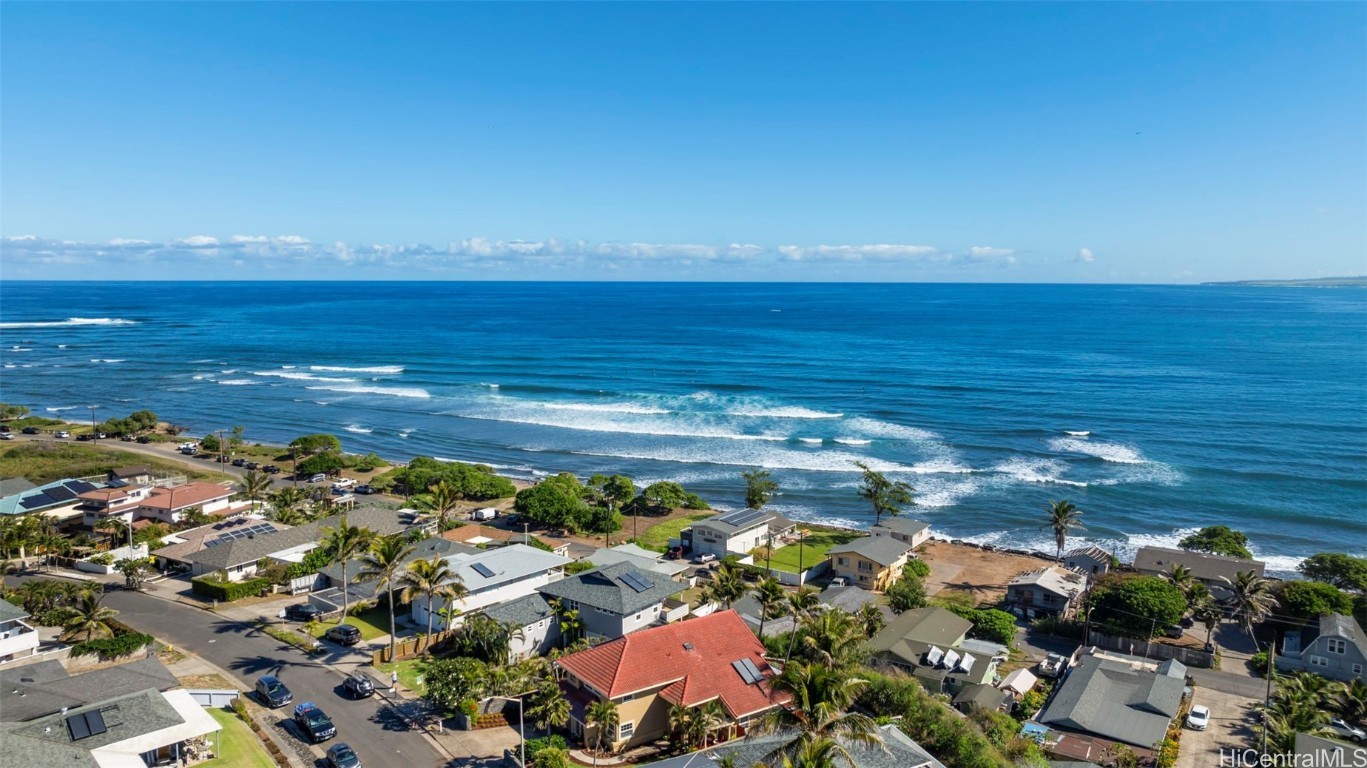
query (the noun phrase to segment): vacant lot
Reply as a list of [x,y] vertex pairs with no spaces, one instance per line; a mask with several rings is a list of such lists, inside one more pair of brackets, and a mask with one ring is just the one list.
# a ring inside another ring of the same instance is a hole
[[[864,535],[860,531],[812,530],[803,539],[801,544],[794,543],[774,550],[770,564],[775,569],[796,573],[801,569],[810,568],[826,558],[826,552],[832,547],[851,541]],[[757,557],[756,564],[762,564],[762,560]]]
[[[688,527],[694,523],[712,516],[717,513],[710,511],[696,512],[688,510],[673,510],[666,519],[653,525],[641,533],[636,543],[640,546],[661,551],[667,547],[669,539],[678,537],[683,528]],[[625,525],[630,528],[629,520]]]
[[927,593],[933,595],[945,591],[958,591],[969,595],[977,602],[995,604],[1005,596],[1007,582],[1017,574],[1049,565],[1050,561],[1032,557],[984,550],[974,547],[933,540],[924,545],[918,556],[931,567],[931,573],[926,582]]
[[105,448],[103,442],[98,448],[90,444],[52,440],[35,440],[26,442],[17,442],[0,452],[0,477],[23,477],[36,484],[42,484],[63,478],[102,475],[115,468],[133,465],[149,465],[156,474],[183,474],[192,479],[203,479],[216,482],[229,479],[225,474],[192,468],[180,463],[150,458],[144,454]]

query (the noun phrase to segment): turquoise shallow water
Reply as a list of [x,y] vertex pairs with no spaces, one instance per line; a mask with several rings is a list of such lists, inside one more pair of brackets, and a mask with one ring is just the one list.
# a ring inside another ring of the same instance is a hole
[[859,459],[916,486],[919,515],[950,536],[1053,549],[1039,524],[1045,502],[1066,497],[1085,510],[1086,539],[1126,552],[1143,543],[1175,541],[1189,527],[1226,522],[1249,532],[1256,552],[1282,570],[1320,549],[1367,550],[1367,290],[1129,286],[452,283],[0,283],[0,386],[4,400],[81,419],[92,402],[107,416],[146,406],[199,432],[245,424],[249,438],[284,442],[306,431],[336,432],[349,450],[403,457],[419,454],[490,463],[515,476],[621,470],[642,482],[675,478],[723,508],[740,504],[742,469],[768,466],[784,488],[776,508],[802,519],[868,525],[852,462]]

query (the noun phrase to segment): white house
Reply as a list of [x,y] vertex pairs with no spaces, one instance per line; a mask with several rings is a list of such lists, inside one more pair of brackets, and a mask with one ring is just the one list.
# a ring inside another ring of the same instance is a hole
[[33,627],[23,621],[29,615],[23,609],[4,600],[0,600],[0,664],[19,658],[34,655],[39,645],[39,634]]
[[693,556],[712,554],[719,558],[732,554],[746,555],[756,548],[791,532],[795,527],[792,522],[774,513],[761,510],[744,509],[739,511],[720,515],[700,521],[681,531],[681,543],[692,547]]
[[208,515],[222,517],[249,510],[251,506],[250,502],[233,503],[231,499],[236,491],[225,486],[204,482],[194,482],[170,488],[154,488],[136,511],[136,517],[154,519],[163,523],[178,523],[185,513],[194,508],[198,508]]
[[133,522],[142,503],[150,496],[153,489],[149,486],[126,486],[119,487],[110,487],[91,490],[79,494],[80,504],[78,508],[82,511],[82,526],[95,531],[104,520],[116,519],[128,525]]
[[556,646],[561,636],[558,620],[552,606],[543,595],[536,593],[485,609],[485,615],[506,626],[517,626],[521,632],[512,636],[509,646],[509,661],[513,662],[535,656],[543,656]]
[[688,614],[689,604],[672,599],[688,587],[663,574],[638,568],[625,561],[573,575],[545,586],[539,591],[547,600],[558,599],[566,610],[578,610],[585,637],[613,639],[650,626],[678,621]]
[[888,536],[909,545],[913,548],[918,547],[929,539],[931,533],[929,522],[896,516],[887,516],[882,519],[880,523],[872,527],[870,532],[873,537]]
[[[479,551],[475,554],[457,553],[444,558],[449,568],[460,580],[466,591],[465,596],[457,601],[455,607],[463,614],[531,595],[540,588],[564,577],[564,568],[572,559],[521,544],[513,544],[504,547]],[[426,627],[429,609],[436,614],[433,625],[439,626],[441,622],[440,612],[447,606],[447,601],[440,598],[431,606],[424,596],[413,601],[410,616],[415,623]]]

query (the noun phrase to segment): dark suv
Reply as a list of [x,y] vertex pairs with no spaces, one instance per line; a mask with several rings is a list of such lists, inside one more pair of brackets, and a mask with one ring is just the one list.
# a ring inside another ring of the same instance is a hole
[[312,743],[317,743],[332,738],[336,735],[336,728],[332,721],[318,706],[311,702],[305,702],[295,707],[293,719],[296,725],[304,736]]
[[375,690],[373,681],[365,674],[358,672],[347,677],[343,684],[344,690],[353,697],[359,699],[371,696]]
[[321,618],[323,611],[317,606],[307,603],[290,605],[286,610],[286,617],[290,619],[305,622],[316,620]]
[[31,426],[22,428],[22,433],[26,435],[36,435],[40,434],[40,429]]
[[355,646],[361,639],[361,633],[359,629],[353,625],[341,624],[330,628],[326,631],[325,636],[327,640],[346,646]]
[[255,691],[261,701],[271,708],[275,708],[289,704],[293,699],[292,692],[277,678],[273,676],[263,676],[256,682]]

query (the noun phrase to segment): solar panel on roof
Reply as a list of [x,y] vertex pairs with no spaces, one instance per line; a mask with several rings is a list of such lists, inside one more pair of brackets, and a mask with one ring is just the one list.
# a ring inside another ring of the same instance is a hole
[[99,710],[93,710],[88,712],[68,717],[66,721],[73,742],[95,735],[104,734],[107,730],[107,726]]
[[750,685],[758,682],[763,679],[763,675],[759,671],[755,664],[748,657],[731,663],[733,667],[742,678],[746,685]]
[[204,542],[204,546],[207,548],[215,547],[224,543],[221,539],[212,539]]
[[78,494],[63,486],[59,486],[48,489],[45,494],[58,501],[65,501],[76,498]]
[[738,527],[742,527],[750,524],[768,515],[760,510],[745,509],[737,512],[730,513],[718,518],[718,522],[729,524]]
[[96,486],[88,482],[79,480],[74,480],[61,484],[65,487],[70,489],[78,494],[94,490],[96,490]]
[[119,479],[109,480],[106,484],[108,488],[121,488],[126,487],[130,484],[127,482]]
[[654,586],[651,582],[635,572],[627,572],[621,576],[621,580],[638,593],[650,590]]
[[56,500],[44,493],[40,493],[21,500],[18,504],[25,509],[35,509],[55,504]]
[[485,578],[489,578],[495,575],[492,570],[482,563],[475,563],[470,567]]

